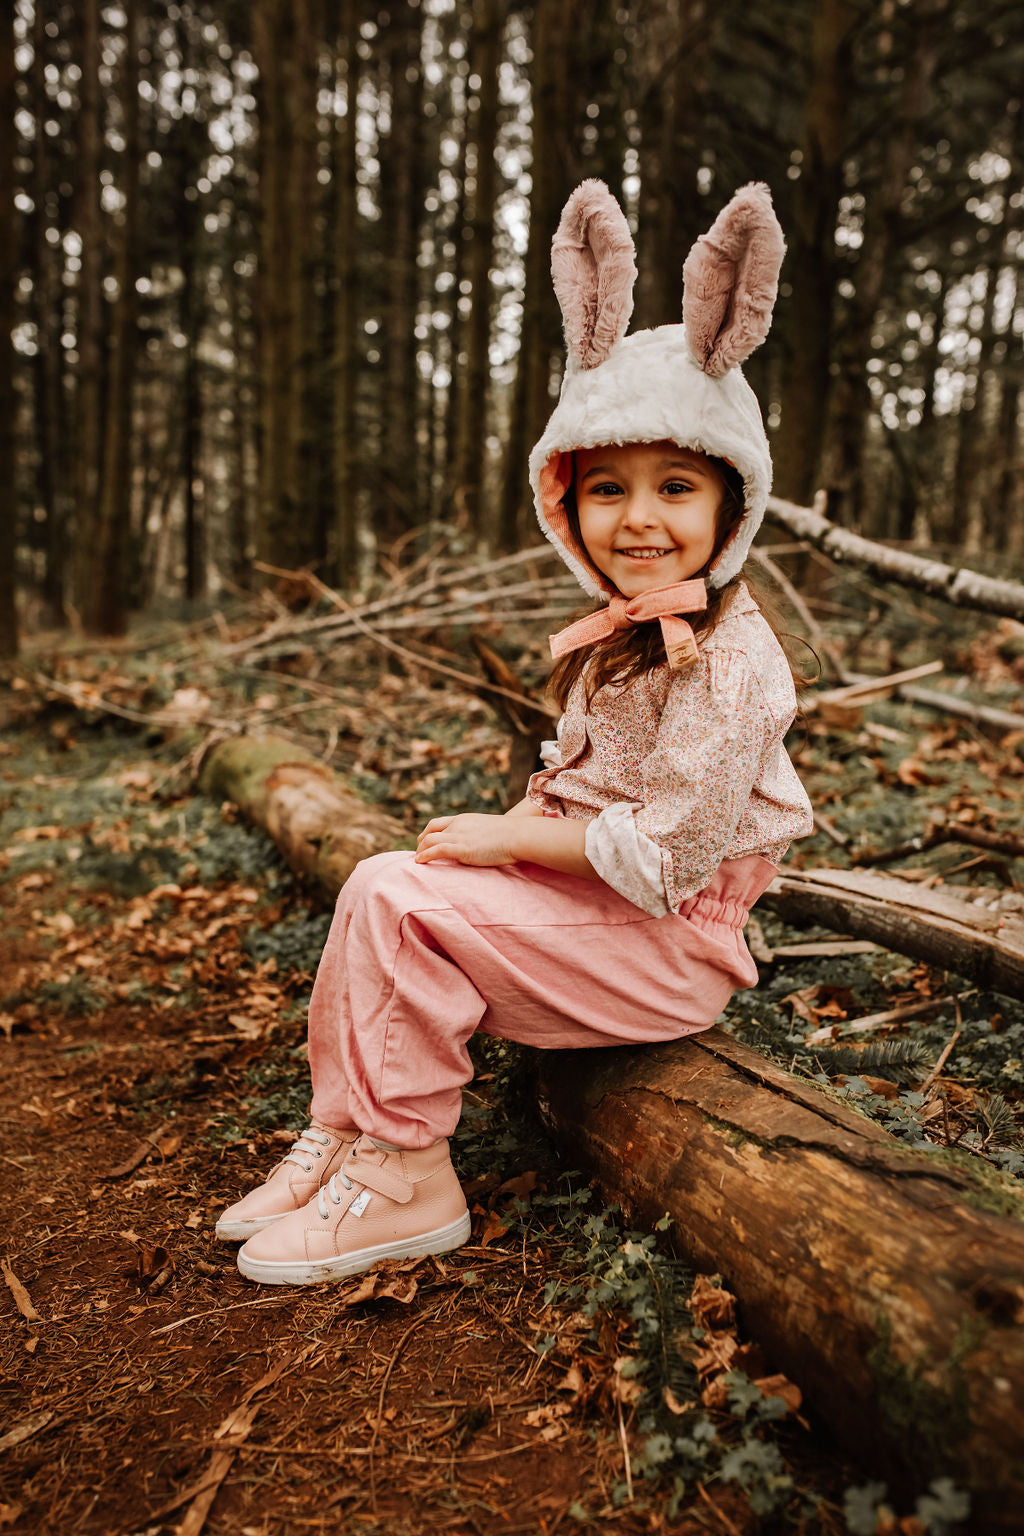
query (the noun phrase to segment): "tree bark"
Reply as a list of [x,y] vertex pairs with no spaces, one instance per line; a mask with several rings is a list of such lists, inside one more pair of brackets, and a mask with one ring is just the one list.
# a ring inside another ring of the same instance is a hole
[[124,0],[125,27],[119,91],[124,147],[121,159],[121,188],[124,199],[119,231],[116,264],[117,296],[112,329],[108,388],[103,419],[103,453],[96,533],[91,545],[92,577],[88,590],[82,593],[82,614],[85,627],[96,634],[119,635],[126,631],[128,607],[127,579],[131,525],[132,479],[132,412],[136,366],[139,193],[139,75],[138,0]]
[[1021,1194],[979,1163],[906,1149],[880,1127],[716,1029],[666,1047],[542,1053],[539,1071],[544,1109],[572,1160],[595,1177],[605,1197],[622,1205],[630,1220],[647,1225],[669,1214],[676,1248],[700,1270],[720,1272],[743,1306],[745,1327],[833,1429],[843,1446],[873,1471],[919,1491],[933,1475],[966,1479],[973,1493],[972,1530],[1020,1533],[1024,1478],[1024,1229]]
[[475,94],[477,105],[469,114],[465,132],[473,153],[473,187],[468,199],[468,214],[461,234],[466,247],[465,267],[470,289],[470,311],[463,329],[465,360],[460,364],[455,415],[456,437],[454,484],[461,505],[466,506],[471,529],[478,538],[484,533],[481,502],[486,451],[486,429],[492,301],[491,267],[493,256],[497,175],[495,144],[497,134],[502,13],[498,0],[474,0],[470,66],[481,82]]
[[802,135],[800,173],[794,189],[792,227],[787,232],[789,250],[782,277],[791,292],[787,302],[781,424],[774,446],[775,479],[780,492],[795,500],[809,500],[813,493],[823,444],[833,326],[834,285],[836,280],[835,227],[850,136],[850,56],[854,33],[863,16],[855,0],[823,0],[814,9],[811,64]]
[[15,309],[16,249],[14,206],[15,106],[14,9],[12,5],[0,23],[0,197],[0,657],[14,656],[19,646],[15,594],[15,539],[16,505],[14,469],[14,355],[12,337]]
[[682,312],[682,265],[687,251],[702,226],[697,177],[700,161],[700,124],[706,107],[709,29],[707,0],[670,0],[659,15],[652,15],[642,26],[643,93],[640,120],[642,169],[638,216],[636,305],[631,327],[635,330],[676,322]]
[[345,81],[345,113],[337,123],[335,143],[337,234],[335,245],[335,271],[336,288],[334,327],[333,412],[333,484],[335,501],[333,559],[336,586],[348,592],[354,586],[358,547],[358,459],[356,439],[356,394],[359,368],[357,350],[357,254],[359,234],[357,200],[357,146],[356,123],[359,82],[357,35],[358,12],[355,0],[343,0],[338,45]]
[[104,358],[102,282],[103,276],[102,219],[100,203],[102,120],[99,80],[100,54],[98,0],[84,0],[81,19],[81,77],[79,115],[76,224],[82,247],[77,288],[76,454],[77,466],[75,537],[78,556],[74,600],[81,611],[89,603],[95,588],[95,555],[102,484]]
[[313,342],[310,254],[314,242],[313,213],[319,201],[315,172],[315,81],[309,0],[294,6],[284,0],[259,0],[253,10],[253,48],[259,71],[260,190],[259,273],[260,417],[258,553],[268,563],[299,567],[317,559],[315,520],[306,514],[306,497],[315,449],[315,426],[305,408]]
[[871,541],[838,527],[816,512],[773,496],[769,498],[767,515],[790,531],[793,535],[814,545],[839,562],[846,560],[869,569],[882,579],[894,581],[920,589],[955,605],[1007,616],[1024,621],[1024,584],[988,577],[964,567],[958,568]]
[[[931,98],[932,80],[937,64],[939,31],[948,24],[947,0],[916,0],[913,26],[909,31],[912,42],[885,135],[885,147],[878,186],[868,194],[859,257],[853,273],[854,295],[849,306],[843,351],[831,390],[821,483],[825,486],[839,521],[848,526],[859,526],[863,494],[862,486],[864,433],[871,405],[866,366],[873,353],[872,336],[893,254],[901,251],[902,216],[901,208],[918,144],[921,126]],[[891,525],[884,531],[891,535],[895,530]]]
[[46,6],[39,0],[34,6],[32,83],[34,128],[32,175],[32,196],[34,204],[32,249],[35,266],[32,276],[31,312],[36,330],[36,354],[33,360],[33,416],[37,463],[36,474],[37,504],[43,515],[45,562],[42,589],[52,623],[63,624],[65,615],[65,567],[67,542],[63,526],[65,473],[62,389],[62,354],[60,341],[62,299],[60,277],[54,250],[47,239],[51,202],[58,204],[51,187],[52,167],[46,132],[48,97],[45,73],[49,49],[46,31]]
[[514,549],[520,541],[520,518],[528,498],[527,460],[530,449],[540,436],[552,408],[552,364],[562,350],[557,305],[551,285],[549,252],[567,190],[572,188],[571,123],[568,114],[563,60],[571,56],[578,0],[536,0],[531,35],[532,69],[531,189],[527,256],[525,261],[523,310],[509,433],[505,451],[498,538],[502,549]]
[[324,898],[332,903],[359,860],[390,849],[408,834],[402,824],[350,793],[332,771],[281,737],[237,737],[221,743],[208,756],[199,775],[202,792],[234,802],[245,816],[268,832],[291,868],[314,884]]
[[966,976],[982,985],[1015,997],[1024,997],[1024,920],[1012,914],[1002,914],[940,890],[924,889],[911,882],[857,871],[824,869],[802,872],[787,869],[778,875],[761,898],[762,904],[794,923],[820,924],[854,936],[869,939],[895,951]]

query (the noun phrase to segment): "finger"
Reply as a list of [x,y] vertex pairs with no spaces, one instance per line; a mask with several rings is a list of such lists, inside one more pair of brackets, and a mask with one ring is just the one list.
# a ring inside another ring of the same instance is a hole
[[433,844],[421,848],[414,857],[415,862],[426,863],[446,858],[457,862],[461,862],[454,845],[446,844]]
[[427,822],[419,835],[422,836],[430,832],[436,832],[441,831],[448,827],[454,819],[453,815],[433,818]]

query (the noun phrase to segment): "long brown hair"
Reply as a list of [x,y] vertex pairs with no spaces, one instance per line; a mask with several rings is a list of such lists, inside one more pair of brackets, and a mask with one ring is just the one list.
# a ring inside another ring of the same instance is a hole
[[[564,711],[570,693],[579,679],[586,676],[586,703],[588,707],[599,690],[607,684],[625,685],[665,664],[665,653],[660,624],[655,621],[619,631],[597,647],[570,652],[555,662],[549,678],[549,690],[558,708]],[[743,517],[745,509],[743,480],[737,470],[724,460],[708,456],[708,461],[718,474],[723,490],[716,516],[715,541],[713,553],[706,566],[694,575],[705,576]],[[744,577],[737,576],[720,588],[709,589],[707,607],[693,625],[697,641],[710,634],[719,620],[727,597]],[[583,548],[576,499],[574,482],[562,499],[577,547]]]

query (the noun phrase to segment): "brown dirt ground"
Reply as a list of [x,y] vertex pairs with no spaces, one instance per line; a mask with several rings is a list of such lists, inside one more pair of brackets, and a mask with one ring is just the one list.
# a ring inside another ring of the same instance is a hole
[[[588,1528],[621,1532],[755,1532],[762,1528],[735,1487],[702,1488],[674,1520],[644,1490],[616,1509],[611,1490],[624,1476],[624,1443],[636,1448],[634,1409],[613,1403],[614,1361],[625,1349],[626,1320],[607,1317],[596,1349],[580,1350],[581,1324],[568,1307],[543,1310],[541,1292],[563,1259],[558,1232],[508,1244],[492,1211],[510,1198],[492,1179],[477,1189],[473,1240],[456,1255],[407,1265],[380,1280],[404,1296],[355,1301],[359,1283],[299,1291],[255,1288],[237,1274],[233,1250],[213,1238],[215,1214],[280,1156],[282,1131],[217,1137],[226,1113],[245,1123],[246,1069],[267,1051],[302,1047],[301,1007],[281,1023],[308,977],[278,978],[242,953],[239,930],[266,899],[240,881],[133,899],[72,888],[63,872],[38,868],[0,885],[0,985],[6,1089],[0,1111],[8,1284],[0,1288],[5,1324],[0,1341],[0,1528],[36,1536],[165,1536],[257,1536],[341,1530],[365,1533],[547,1533]],[[100,1009],[78,1012],[59,988],[79,978],[102,977]],[[806,1435],[793,1428],[793,1460],[817,1475],[823,1460]],[[197,1010],[174,1005],[186,984],[203,1000]],[[544,1357],[535,1345],[550,1330],[560,1343]],[[823,1515],[805,1530],[841,1530]]]

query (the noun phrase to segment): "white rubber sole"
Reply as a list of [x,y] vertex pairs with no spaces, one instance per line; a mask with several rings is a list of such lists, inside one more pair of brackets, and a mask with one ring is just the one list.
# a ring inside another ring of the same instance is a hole
[[240,1272],[247,1278],[264,1284],[289,1284],[300,1285],[342,1279],[363,1272],[380,1260],[395,1260],[448,1252],[464,1244],[470,1236],[471,1221],[468,1209],[458,1220],[445,1226],[409,1239],[386,1243],[350,1252],[333,1259],[318,1261],[265,1261],[249,1257],[244,1247],[238,1252],[237,1263]]
[[244,1241],[258,1232],[280,1220],[291,1212],[282,1213],[264,1218],[232,1221],[218,1221],[215,1227],[214,1237],[223,1241]]

